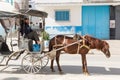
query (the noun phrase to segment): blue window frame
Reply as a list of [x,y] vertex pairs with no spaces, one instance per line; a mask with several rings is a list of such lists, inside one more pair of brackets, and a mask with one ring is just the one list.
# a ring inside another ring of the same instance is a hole
[[55,20],[58,21],[69,21],[70,19],[70,11],[68,10],[56,10],[55,13]]

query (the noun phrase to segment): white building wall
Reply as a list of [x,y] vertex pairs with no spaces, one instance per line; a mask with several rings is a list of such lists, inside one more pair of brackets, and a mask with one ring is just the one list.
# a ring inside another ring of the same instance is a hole
[[34,1],[37,3],[60,3],[73,2],[83,2],[83,0],[31,0]]
[[18,9],[28,9],[29,7],[28,8],[29,2],[29,0],[14,0],[14,6]]
[[[57,6],[49,7],[51,6],[47,7],[48,6],[40,7],[42,6],[38,7],[40,6],[36,6],[36,10],[37,9],[44,11],[48,13],[48,17],[46,19],[46,26],[81,26],[81,6],[77,6],[79,5],[75,6]],[[70,21],[55,21],[55,10],[70,10]]]
[[[33,0],[28,2],[32,5],[36,5],[32,8],[42,11],[44,11],[48,13],[48,17],[45,20],[45,30],[52,36],[59,34],[72,35],[74,35],[76,33],[81,34],[82,32],[81,33],[82,29],[82,16],[81,18],[82,14],[82,6],[81,4],[83,0]],[[68,21],[56,21],[55,18],[55,11],[57,10],[69,10],[70,12],[70,20]]]

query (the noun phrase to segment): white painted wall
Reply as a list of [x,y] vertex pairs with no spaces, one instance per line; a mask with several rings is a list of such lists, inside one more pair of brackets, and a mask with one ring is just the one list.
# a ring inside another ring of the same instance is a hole
[[[52,7],[48,6],[50,7],[44,6],[44,7],[37,5],[36,8],[37,9],[44,11],[48,13],[48,17],[46,19],[46,26],[81,26],[81,6],[80,5],[78,6],[79,5],[69,6],[50,6]],[[55,10],[70,10],[70,21],[55,21]]]
[[83,2],[83,0],[31,0],[34,1],[37,3],[60,3],[73,2]]
[[14,13],[14,11],[18,11],[13,7],[15,6],[13,6],[9,3],[4,2],[0,2],[0,11],[10,12]]

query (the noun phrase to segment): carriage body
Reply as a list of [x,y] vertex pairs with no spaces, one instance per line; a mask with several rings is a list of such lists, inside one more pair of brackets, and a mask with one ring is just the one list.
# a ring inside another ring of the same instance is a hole
[[[0,51],[0,62],[2,63],[6,58],[7,56],[7,61],[5,61],[5,66],[7,66],[9,61],[12,60],[13,57],[15,57],[15,60],[19,58],[21,55],[22,54],[24,53],[25,55],[22,59],[21,64],[24,70],[28,73],[35,73],[39,72],[39,70],[43,68],[48,64],[48,60],[49,60],[47,56],[44,56],[45,54],[44,49],[44,41],[40,36],[41,43],[39,47],[37,44],[36,44],[30,39],[24,38],[24,37],[20,35],[19,29],[20,25],[18,26],[15,21],[19,20],[18,21],[19,25],[21,20],[21,19],[25,17],[29,17],[29,20],[32,20],[33,17],[38,18],[37,20],[40,19],[42,19],[42,28],[41,26],[37,26],[37,29],[36,27],[34,28],[33,26],[33,28],[36,32],[37,30],[38,36],[44,28],[45,22],[45,18],[46,18],[48,14],[45,12],[40,11],[36,10],[28,9],[30,10],[20,10],[20,13],[16,14],[18,13],[13,13],[3,12],[7,14],[4,14],[0,15],[0,17],[2,20],[7,19],[14,18],[14,27],[11,27],[9,31],[10,32],[6,32],[5,41],[6,44],[10,50],[6,53],[6,51]],[[32,21],[29,22],[31,23],[30,25],[34,26],[36,25],[32,24]],[[34,48],[31,52],[30,47],[33,48]],[[41,23],[38,23],[38,20],[36,23],[37,25]],[[41,57],[43,58],[40,57],[43,56],[45,57]],[[1,11],[0,13],[2,13]],[[0,43],[2,43],[1,41]],[[31,43],[31,47],[30,45]]]

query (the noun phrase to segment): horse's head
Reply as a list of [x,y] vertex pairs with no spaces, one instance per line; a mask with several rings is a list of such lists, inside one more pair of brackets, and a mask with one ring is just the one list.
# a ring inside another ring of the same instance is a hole
[[107,57],[109,58],[110,57],[109,44],[105,41],[103,41],[101,40],[88,35],[85,35],[85,39],[87,39],[90,44],[90,48],[93,49],[97,49],[102,51],[106,56]]
[[110,57],[109,44],[105,41],[103,41],[103,48],[102,46],[101,50],[106,56],[108,59]]

